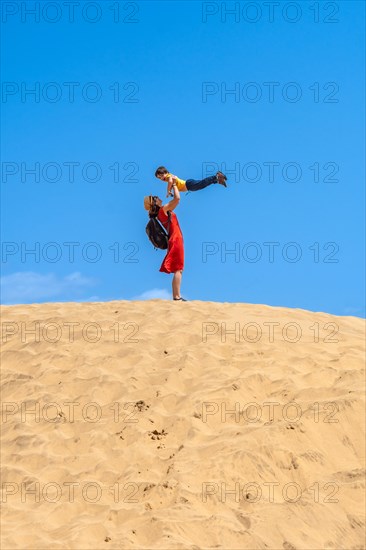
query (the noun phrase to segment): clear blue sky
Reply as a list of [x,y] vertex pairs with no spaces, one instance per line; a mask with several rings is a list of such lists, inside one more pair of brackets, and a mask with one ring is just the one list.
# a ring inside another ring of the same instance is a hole
[[[2,2],[2,78],[3,83],[2,198],[2,299],[4,304],[61,301],[99,301],[170,296],[171,277],[158,271],[165,252],[155,251],[145,235],[147,217],[141,202],[145,194],[165,195],[165,185],[153,177],[156,166],[162,164],[184,179],[204,176],[206,163],[215,163],[225,171],[240,170],[238,174],[229,174],[229,188],[215,186],[183,196],[176,212],[184,235],[186,260],[181,294],[191,300],[260,303],[356,316],[364,316],[364,184],[365,2],[348,0],[339,2],[299,2],[286,12],[282,1],[271,15],[263,2],[241,2],[237,14],[225,14],[225,2],[96,2],[100,12],[83,1],[75,8],[74,21],[62,1],[58,12],[52,6],[41,12],[38,21],[21,7],[34,8],[35,2]],[[39,181],[24,171],[38,164],[40,169]],[[70,242],[79,243],[70,262]],[[40,257],[23,253],[38,246]],[[119,22],[110,6],[120,5]],[[38,98],[24,91],[39,87]],[[70,102],[70,83],[74,81],[74,102]],[[73,182],[69,163],[77,163]],[[271,262],[268,243],[276,243]],[[269,163],[274,163],[274,176],[270,182]],[[91,182],[96,173],[93,162],[99,169],[98,181]],[[97,262],[90,262],[97,250],[101,256]],[[119,262],[114,261],[118,245],[120,253]],[[236,2],[226,2],[226,8],[233,8]],[[301,253],[296,263],[288,260]],[[115,102],[118,82],[120,100]]]

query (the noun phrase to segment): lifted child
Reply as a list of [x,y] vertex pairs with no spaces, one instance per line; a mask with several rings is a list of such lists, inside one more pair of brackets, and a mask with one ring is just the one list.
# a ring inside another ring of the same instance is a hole
[[155,175],[160,180],[167,182],[167,197],[172,195],[171,190],[174,183],[176,184],[178,189],[180,192],[193,191],[197,191],[202,189],[212,184],[218,183],[226,188],[227,186],[226,182],[227,178],[222,172],[218,171],[216,175],[205,178],[201,180],[187,179],[189,180],[183,180],[172,174],[163,166],[161,166],[156,170]]

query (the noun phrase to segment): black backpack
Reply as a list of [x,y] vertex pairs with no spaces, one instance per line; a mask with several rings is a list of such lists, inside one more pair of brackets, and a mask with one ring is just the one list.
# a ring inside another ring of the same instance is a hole
[[168,233],[162,225],[158,220],[156,216],[151,217],[146,227],[146,232],[149,239],[155,248],[163,249],[163,250],[168,248],[168,243],[169,237],[168,235],[170,223],[170,217],[171,219],[170,211],[168,211]]

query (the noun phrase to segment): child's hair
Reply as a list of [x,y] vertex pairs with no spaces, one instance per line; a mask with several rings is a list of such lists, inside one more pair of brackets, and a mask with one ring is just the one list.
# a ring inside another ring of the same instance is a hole
[[170,173],[169,172],[166,167],[162,166],[161,166],[156,169],[155,174],[156,178],[159,175],[164,175],[168,173]]

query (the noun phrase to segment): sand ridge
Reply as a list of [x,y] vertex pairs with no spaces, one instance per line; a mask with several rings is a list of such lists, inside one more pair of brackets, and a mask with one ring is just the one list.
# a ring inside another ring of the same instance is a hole
[[155,300],[146,302],[64,303],[2,306],[2,548],[58,549],[62,548],[177,549],[221,548],[226,549],[364,549],[364,406],[364,320],[265,305],[198,302],[177,303]]

